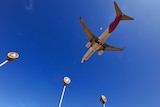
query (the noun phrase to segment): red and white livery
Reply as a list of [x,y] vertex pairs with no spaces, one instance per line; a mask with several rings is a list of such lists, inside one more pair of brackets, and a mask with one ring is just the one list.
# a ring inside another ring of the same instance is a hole
[[102,55],[105,50],[114,51],[120,51],[124,50],[123,48],[119,48],[117,47],[111,46],[105,43],[106,40],[115,29],[119,23],[121,19],[122,20],[134,20],[134,19],[122,13],[116,2],[114,2],[114,5],[116,13],[116,17],[115,19],[109,26],[100,36],[99,38],[96,37],[87,26],[83,20],[81,16],[80,18],[80,22],[86,34],[89,41],[86,45],[87,49],[88,47],[89,49],[83,57],[81,63],[82,63],[88,60],[88,59],[95,51],[99,51],[98,54],[98,55]]

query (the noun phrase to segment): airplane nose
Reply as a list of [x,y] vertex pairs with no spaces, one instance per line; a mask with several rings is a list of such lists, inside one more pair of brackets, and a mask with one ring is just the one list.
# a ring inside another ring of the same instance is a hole
[[87,60],[82,60],[81,63],[83,63]]

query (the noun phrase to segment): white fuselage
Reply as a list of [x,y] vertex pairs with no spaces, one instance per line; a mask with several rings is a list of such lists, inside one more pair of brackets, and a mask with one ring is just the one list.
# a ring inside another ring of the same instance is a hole
[[[111,33],[109,33],[109,28],[108,28],[101,34],[101,36],[99,37],[98,43],[97,42],[96,43],[92,45],[93,46],[88,49],[88,50],[83,57],[81,62],[82,63],[88,60],[95,51],[101,48],[101,45],[100,44],[104,44],[107,38],[110,36]],[[98,44],[99,43],[99,44]]]

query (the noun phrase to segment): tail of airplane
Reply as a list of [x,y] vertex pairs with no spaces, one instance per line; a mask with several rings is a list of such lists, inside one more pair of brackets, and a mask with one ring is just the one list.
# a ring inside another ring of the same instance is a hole
[[123,15],[121,19],[122,20],[134,20],[134,18],[128,16],[122,13],[116,2],[114,0],[114,5],[116,13],[116,17],[121,16],[119,15]]

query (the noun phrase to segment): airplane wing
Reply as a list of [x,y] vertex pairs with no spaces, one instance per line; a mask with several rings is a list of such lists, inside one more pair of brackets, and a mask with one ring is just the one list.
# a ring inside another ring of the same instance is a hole
[[98,38],[95,36],[94,35],[91,31],[87,26],[83,20],[81,16],[80,18],[80,22],[82,26],[83,30],[84,28],[85,34],[86,34],[89,41],[92,42],[92,40],[97,40],[98,42]]
[[111,46],[105,43],[104,45],[103,43],[103,48],[104,50],[113,51],[120,51],[124,50],[124,48],[120,48],[113,46]]

